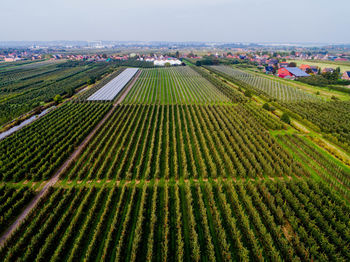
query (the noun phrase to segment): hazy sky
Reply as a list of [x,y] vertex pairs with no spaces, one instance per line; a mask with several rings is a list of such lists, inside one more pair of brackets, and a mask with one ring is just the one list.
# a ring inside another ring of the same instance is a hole
[[350,0],[291,0],[287,1],[271,0],[124,0],[1,0],[0,29],[0,41],[21,40],[137,40],[150,41],[154,40],[167,41],[214,41],[237,42],[319,42],[350,43]]

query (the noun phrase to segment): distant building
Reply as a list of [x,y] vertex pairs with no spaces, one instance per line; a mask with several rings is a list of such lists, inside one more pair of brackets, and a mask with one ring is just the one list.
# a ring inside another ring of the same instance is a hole
[[350,80],[350,71],[345,71],[342,76],[342,79],[346,80]]
[[21,58],[15,57],[5,57],[4,60],[6,62],[12,62],[22,60]]
[[311,66],[304,64],[300,65],[299,68],[305,72],[306,72],[307,69],[311,69]]
[[157,66],[165,66],[166,64],[173,65],[180,65],[183,63],[179,60],[174,58],[169,58],[165,59],[160,59],[154,60],[154,65]]
[[274,67],[272,66],[266,66],[265,69],[265,73],[268,74],[273,74],[274,72]]
[[335,59],[333,60],[335,61],[349,61],[345,58],[337,58]]
[[165,57],[161,56],[159,57],[148,57],[144,59],[144,61],[149,62],[154,62],[152,63],[156,66],[166,66],[167,64],[172,66],[177,65],[181,65],[182,63],[179,59],[172,57]]
[[322,71],[322,73],[333,73],[334,71],[334,69],[332,68],[324,68]]
[[278,69],[278,76],[282,78],[286,78],[293,79],[301,77],[304,77],[311,76],[300,69],[296,67],[285,67],[287,68],[282,68]]
[[284,68],[288,67],[289,63],[287,62],[280,62],[279,64],[279,68]]
[[310,66],[311,69],[314,75],[318,74],[318,67],[316,66]]

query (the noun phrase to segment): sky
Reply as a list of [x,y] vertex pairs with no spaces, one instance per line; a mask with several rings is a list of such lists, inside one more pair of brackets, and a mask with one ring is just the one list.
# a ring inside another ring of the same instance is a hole
[[272,0],[1,0],[0,31],[0,41],[95,40],[130,41],[190,41],[275,43],[301,42],[324,43],[350,43],[350,0],[294,0],[290,1]]

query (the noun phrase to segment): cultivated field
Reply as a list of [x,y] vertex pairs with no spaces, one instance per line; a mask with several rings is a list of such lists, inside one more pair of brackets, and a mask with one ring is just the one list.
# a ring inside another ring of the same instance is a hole
[[31,215],[19,228],[0,251],[0,256],[6,261],[14,261],[18,259],[40,261],[49,259],[53,261],[199,261],[244,261],[248,260],[289,261],[301,260],[310,261],[314,258],[327,261],[347,261],[350,256],[348,246],[350,232],[348,226],[350,209],[341,199],[329,192],[328,188],[322,184],[306,179],[307,180],[244,182],[237,182],[230,180],[214,182],[156,183],[126,184],[117,186],[53,188]]
[[11,181],[32,180],[37,181],[50,178],[54,172],[73,151],[75,146],[79,145],[82,141],[99,121],[111,106],[110,104],[99,104],[87,103],[83,104],[73,103],[67,103],[26,127],[6,138],[0,142],[0,181]]
[[117,108],[111,117],[67,173],[62,177],[71,180],[115,179],[120,180],[163,178],[174,179],[232,177],[239,178],[272,176],[295,175],[302,176],[304,173],[301,167],[283,150],[269,133],[258,123],[248,107],[240,106],[195,106],[191,105],[139,106],[124,105]]
[[[120,67],[96,84],[78,94],[38,120],[0,141],[0,261],[6,261],[350,261],[350,223],[350,167],[315,143],[315,139],[332,138],[334,150],[345,150],[348,136],[348,103],[338,101],[326,102],[293,87],[226,66],[204,68],[192,66],[142,69],[125,88],[109,89],[124,94],[112,102],[86,100],[127,69]],[[290,114],[292,124],[280,117],[285,111]],[[246,90],[252,91],[255,95],[251,99]],[[278,108],[271,110],[264,103]]]
[[98,78],[107,73],[111,66],[105,63],[98,64],[94,63],[74,62],[51,62],[42,62],[32,63],[21,66],[17,66],[0,68],[0,126],[5,123],[47,102],[51,102],[55,95],[73,94],[77,88],[86,85],[89,80]]
[[335,138],[332,139],[335,140],[339,143],[346,149],[350,152],[350,101],[333,101],[329,102],[310,102],[288,103],[282,103],[283,106],[298,114],[303,118],[306,119],[316,125],[323,133],[331,135]]
[[245,83],[247,88],[251,88],[255,91],[260,94],[260,93],[270,98],[276,99],[282,102],[287,102],[310,101],[316,101],[320,99],[315,96],[316,95],[312,95],[296,88],[292,86],[284,84],[280,82],[269,79],[256,75],[228,66],[211,66],[210,69],[218,72],[222,73],[230,78],[236,79]]
[[137,103],[138,104],[226,104],[230,102],[228,98],[216,88],[212,84],[202,77],[189,67],[176,67],[174,68],[148,69],[143,69],[135,85],[123,102],[125,104]]
[[89,101],[110,101],[114,99],[134,76],[137,72],[139,68],[127,68],[117,76],[108,82],[108,83],[98,90],[93,94],[86,99]]

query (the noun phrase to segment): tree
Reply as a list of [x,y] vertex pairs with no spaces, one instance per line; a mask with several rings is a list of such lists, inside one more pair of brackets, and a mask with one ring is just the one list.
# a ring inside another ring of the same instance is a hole
[[252,92],[250,90],[246,90],[244,93],[245,96],[251,98],[252,96]]
[[265,110],[270,111],[270,107],[268,103],[264,103],[263,107]]
[[201,66],[201,64],[202,64],[200,60],[197,60],[195,64],[197,66]]
[[288,114],[287,113],[283,113],[281,117],[281,121],[286,122],[284,123],[290,124],[290,118]]
[[178,52],[177,50],[175,55],[177,59],[178,57],[179,59],[180,55],[179,50]]
[[309,74],[312,74],[313,72],[311,68],[307,68],[305,72]]
[[72,87],[66,89],[66,94],[67,92],[68,97],[70,97],[75,93],[75,89]]
[[62,102],[63,98],[62,99],[61,95],[57,94],[54,98],[55,99],[53,99],[56,104],[57,105]]
[[288,67],[297,67],[296,63],[294,62],[290,62],[288,65]]
[[332,100],[341,100],[339,98],[333,95],[331,97]]
[[294,54],[296,54],[294,50],[293,51],[292,50],[290,54],[294,56],[296,55]]
[[195,56],[195,54],[191,52],[192,53],[190,53],[186,56],[189,58],[194,58]]
[[90,78],[87,82],[88,85],[94,84],[96,82],[96,78],[94,77],[90,77]]

